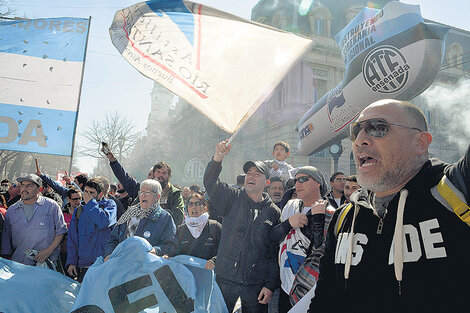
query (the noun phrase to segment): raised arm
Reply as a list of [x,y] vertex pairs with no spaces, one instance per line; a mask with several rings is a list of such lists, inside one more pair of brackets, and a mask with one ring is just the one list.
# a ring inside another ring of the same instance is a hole
[[130,197],[134,199],[137,197],[140,187],[140,183],[135,179],[128,174],[114,156],[110,150],[106,155],[110,162],[110,166],[115,176],[125,189],[128,193]]

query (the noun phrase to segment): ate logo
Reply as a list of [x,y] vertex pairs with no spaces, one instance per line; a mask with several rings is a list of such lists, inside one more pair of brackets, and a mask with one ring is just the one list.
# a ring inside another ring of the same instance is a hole
[[364,79],[374,92],[386,93],[387,94],[399,91],[401,89],[405,86],[408,80],[410,67],[402,53],[396,48],[392,46],[381,46],[369,52],[369,53],[364,60],[362,68],[362,71]]
[[[416,262],[424,255],[426,259],[446,258],[447,254],[441,232],[438,231],[440,226],[437,219],[432,219],[426,221],[420,222],[418,227],[408,224],[403,225],[403,263]],[[359,233],[353,234],[352,256],[352,260],[351,264],[354,266],[360,264],[368,242],[368,238],[365,234]],[[349,239],[350,233],[341,233],[338,235],[335,255],[335,264],[345,264],[349,246]],[[394,263],[394,241],[391,242],[388,263],[390,265]]]

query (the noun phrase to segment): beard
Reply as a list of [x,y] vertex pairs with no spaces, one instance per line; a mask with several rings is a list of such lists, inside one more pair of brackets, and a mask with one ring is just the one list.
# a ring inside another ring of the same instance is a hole
[[412,159],[405,159],[401,158],[395,165],[388,169],[383,169],[378,175],[374,176],[366,176],[359,172],[357,174],[357,179],[359,184],[363,187],[376,193],[379,192],[386,192],[394,189],[400,186],[404,182],[415,172],[420,168],[422,164],[420,164],[418,159],[415,157]]

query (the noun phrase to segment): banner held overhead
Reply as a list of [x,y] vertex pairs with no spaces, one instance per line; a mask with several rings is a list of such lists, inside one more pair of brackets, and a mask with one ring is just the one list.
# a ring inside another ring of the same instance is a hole
[[235,133],[258,107],[268,97],[290,68],[312,43],[310,39],[252,22],[209,7],[187,1],[175,0],[158,0],[139,3],[117,12],[110,28],[110,35],[113,43],[126,60],[144,75],[156,81],[192,105],[228,133]]

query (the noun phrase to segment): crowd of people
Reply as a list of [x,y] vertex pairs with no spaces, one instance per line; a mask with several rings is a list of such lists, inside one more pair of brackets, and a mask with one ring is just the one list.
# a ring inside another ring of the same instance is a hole
[[230,313],[240,298],[242,312],[286,312],[306,298],[311,312],[461,312],[466,306],[466,298],[455,289],[457,285],[469,281],[470,273],[465,268],[470,252],[466,245],[470,238],[470,187],[469,150],[456,164],[446,164],[429,157],[428,148],[432,140],[424,114],[411,103],[394,100],[385,100],[370,104],[349,129],[358,175],[347,176],[342,172],[335,172],[327,180],[322,172],[312,165],[294,167],[286,162],[290,153],[289,143],[278,141],[272,149],[273,160],[246,162],[234,185],[219,181],[223,160],[233,147],[226,140],[218,143],[204,173],[203,186],[176,186],[171,183],[171,166],[161,160],[150,169],[146,180],[139,182],[126,172],[110,150],[106,155],[118,183],[113,185],[106,177],[65,176],[63,185],[41,172],[38,164],[36,173],[17,178],[15,183],[5,179],[1,183],[0,204],[1,256],[24,264],[49,267],[82,283],[89,268],[100,255],[106,262],[118,244],[132,236],[144,237],[153,247],[151,253],[166,258],[182,254],[206,259],[205,269],[215,271],[217,282]]

